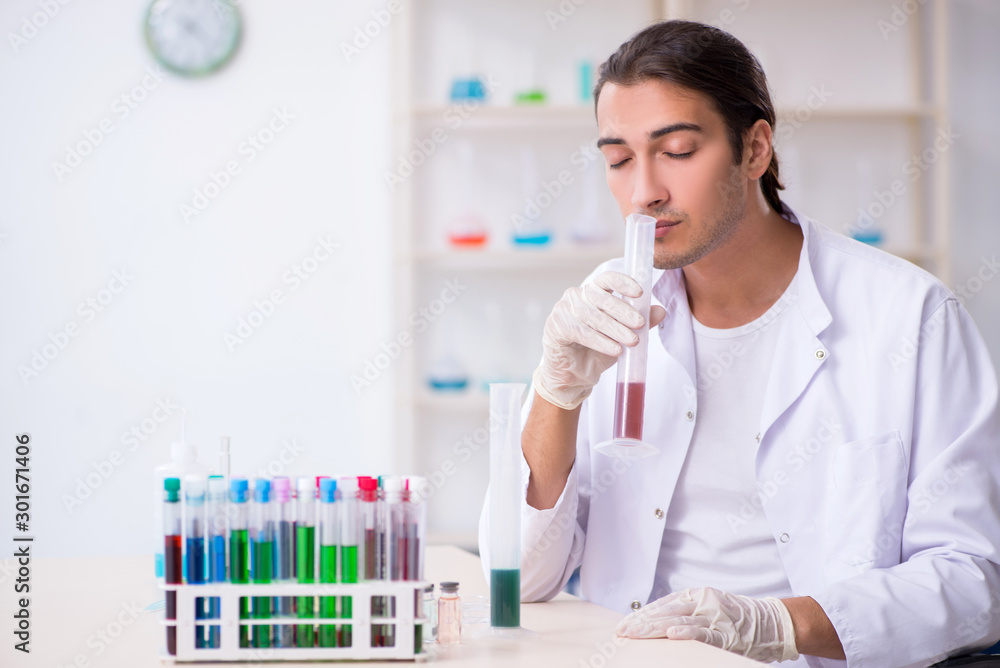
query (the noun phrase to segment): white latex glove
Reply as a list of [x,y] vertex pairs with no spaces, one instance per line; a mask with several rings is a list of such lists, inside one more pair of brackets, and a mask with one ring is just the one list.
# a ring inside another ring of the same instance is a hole
[[[641,288],[630,276],[616,272],[609,271],[597,275],[593,281],[582,286],[568,289],[554,307],[545,324],[543,332],[543,360],[533,376],[535,391],[549,403],[567,410],[573,410],[586,399],[602,373],[616,362],[624,347],[638,344],[638,337],[633,330],[644,326],[643,317],[632,306],[610,293],[615,292],[633,298],[641,296]],[[657,325],[665,317],[665,309],[653,305],[650,314],[650,327]]]
[[616,628],[616,635],[632,638],[649,638],[692,639],[763,662],[793,660],[798,658],[791,616],[783,603],[775,598],[756,599],[708,588],[694,588],[670,594],[625,617]]

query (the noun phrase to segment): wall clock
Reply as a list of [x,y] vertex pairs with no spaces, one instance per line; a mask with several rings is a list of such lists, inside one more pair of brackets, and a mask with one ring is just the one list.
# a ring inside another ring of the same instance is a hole
[[166,68],[180,75],[193,77],[206,75],[219,69],[231,59],[239,43],[242,30],[242,22],[239,11],[229,0],[153,0],[148,9],[145,21],[145,35],[147,44],[158,61]]

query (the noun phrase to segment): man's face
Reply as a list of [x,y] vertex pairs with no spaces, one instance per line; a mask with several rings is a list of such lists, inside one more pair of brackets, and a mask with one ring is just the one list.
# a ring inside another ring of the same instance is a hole
[[747,181],[739,164],[735,166],[724,120],[713,108],[708,98],[688,89],[653,79],[631,86],[606,84],[601,91],[597,106],[599,146],[606,159],[608,184],[623,216],[640,212],[657,219],[654,267],[661,269],[679,268],[697,261],[731,238],[745,212]]

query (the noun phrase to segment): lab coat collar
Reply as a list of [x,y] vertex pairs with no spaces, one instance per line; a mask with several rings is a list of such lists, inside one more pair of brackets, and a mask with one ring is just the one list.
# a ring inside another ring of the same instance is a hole
[[[832,322],[832,317],[818,290],[812,268],[812,261],[824,232],[820,225],[807,217],[800,217],[785,204],[782,216],[791,222],[800,225],[803,235],[803,240],[796,277],[797,291],[796,299],[799,310],[813,336],[817,336]],[[684,318],[691,320],[682,268],[671,270],[654,270],[652,296],[666,308],[668,321],[672,316],[686,314]],[[688,370],[694,378],[693,368]]]
[[797,287],[797,302],[799,310],[813,335],[817,336],[828,327],[832,320],[832,316],[819,291],[812,268],[812,260],[816,255],[818,247],[826,230],[820,224],[804,216],[800,218],[786,204],[781,215],[791,222],[801,225],[803,240],[796,279]]
[[[781,214],[791,222],[800,225],[804,236],[796,275],[786,297],[791,301],[790,314],[784,319],[778,349],[782,352],[772,365],[767,385],[757,441],[758,445],[774,422],[803,391],[826,358],[827,350],[818,337],[832,323],[832,317],[818,289],[812,266],[825,228],[805,216],[799,216],[786,206]],[[682,269],[658,270],[653,277],[652,298],[666,309],[667,314],[661,326],[660,338],[666,351],[683,366],[688,375],[687,383],[681,383],[689,402],[696,404],[695,380],[697,376],[692,322]]]

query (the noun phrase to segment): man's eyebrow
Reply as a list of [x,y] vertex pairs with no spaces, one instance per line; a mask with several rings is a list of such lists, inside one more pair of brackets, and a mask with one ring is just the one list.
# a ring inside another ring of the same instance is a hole
[[[681,131],[691,131],[701,133],[705,133],[702,127],[694,123],[680,122],[663,127],[649,133],[649,140],[652,141],[671,133]],[[605,145],[623,145],[627,143],[622,139],[615,137],[602,137],[597,142],[597,147],[599,148]]]

